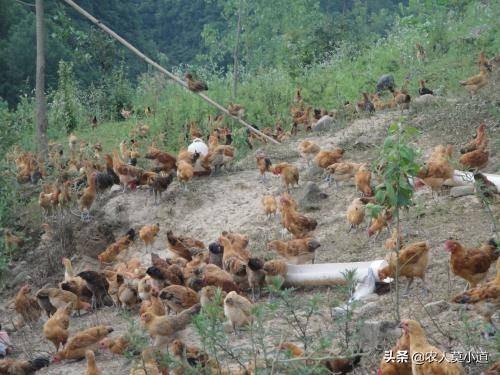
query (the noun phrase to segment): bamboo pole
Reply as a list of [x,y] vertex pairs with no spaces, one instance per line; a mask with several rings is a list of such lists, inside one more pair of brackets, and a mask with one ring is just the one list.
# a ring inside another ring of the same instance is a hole
[[185,82],[175,75],[144,54],[131,44],[86,11],[71,0],[62,0],[83,16],[89,20],[131,51],[144,61],[169,77],[175,82],[187,89],[192,93],[197,95],[207,102],[221,111],[226,115],[236,120],[251,131],[276,144],[280,144],[281,143],[258,130],[240,118],[229,113],[227,109],[202,93],[190,91]]

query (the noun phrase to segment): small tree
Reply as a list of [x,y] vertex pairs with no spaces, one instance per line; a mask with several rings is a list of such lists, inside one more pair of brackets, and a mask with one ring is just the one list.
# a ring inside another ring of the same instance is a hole
[[409,126],[404,126],[400,123],[393,123],[388,130],[388,134],[379,152],[379,155],[374,164],[374,171],[382,175],[383,182],[376,187],[375,194],[377,204],[369,204],[368,208],[372,217],[378,217],[383,208],[391,211],[396,220],[397,240],[395,251],[397,260],[396,264],[395,287],[395,318],[400,321],[399,306],[399,271],[400,267],[399,262],[400,236],[400,208],[408,208],[413,204],[412,200],[414,189],[410,182],[410,178],[416,175],[422,166],[416,161],[419,154],[417,150],[411,146],[411,143],[418,133],[418,130]]

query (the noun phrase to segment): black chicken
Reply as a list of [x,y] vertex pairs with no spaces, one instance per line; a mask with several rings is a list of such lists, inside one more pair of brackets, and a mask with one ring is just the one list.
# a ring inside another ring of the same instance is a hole
[[214,242],[209,244],[209,264],[214,264],[221,268],[222,268],[222,261],[224,249],[222,245],[217,242]]
[[113,306],[113,301],[108,292],[109,288],[109,284],[106,278],[103,274],[93,271],[82,271],[77,276],[81,277],[87,283],[87,288],[91,291],[93,295],[92,302],[93,307]]
[[22,360],[6,359],[0,360],[0,374],[31,375],[44,367],[48,367],[50,363],[49,358],[45,357],[40,357],[30,360]]

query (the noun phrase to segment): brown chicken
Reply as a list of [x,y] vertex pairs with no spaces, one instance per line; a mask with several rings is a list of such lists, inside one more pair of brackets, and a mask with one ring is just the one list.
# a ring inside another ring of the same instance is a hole
[[[391,358],[388,360],[384,357],[380,362],[379,368],[377,374],[378,375],[412,375],[411,357],[408,355],[408,361],[399,361]],[[395,346],[391,348],[390,352],[392,355],[392,357],[396,357],[399,352],[410,353],[410,346],[409,335],[403,334],[397,341]]]
[[109,333],[113,332],[113,328],[101,325],[99,326],[93,327],[79,332],[69,339],[65,347],[54,355],[53,361],[57,363],[63,360],[79,359],[83,359],[87,350],[95,348],[99,341],[105,338]]
[[338,181],[347,181],[354,177],[362,165],[358,163],[349,162],[340,162],[329,165],[326,169],[326,171],[328,174],[328,182],[330,186],[332,178],[338,188]]
[[177,170],[177,177],[179,181],[183,186],[185,191],[187,191],[187,183],[191,181],[194,175],[193,160],[193,155],[189,152],[184,150],[179,153],[178,157]]
[[439,145],[433,150],[424,166],[417,174],[417,178],[421,179],[416,181],[415,186],[417,189],[425,185],[430,187],[433,192],[441,189],[446,180],[453,178],[454,173],[454,169],[450,162],[453,150],[450,145],[446,146]]
[[39,300],[42,299],[47,298],[52,305],[57,309],[64,307],[68,304],[71,304],[72,309],[76,311],[83,310],[87,311],[91,311],[92,309],[90,304],[82,301],[73,293],[69,291],[63,290],[56,288],[43,288],[38,291],[36,295]]
[[265,277],[266,284],[270,285],[273,284],[273,279],[278,278],[282,284],[284,282],[286,275],[288,271],[287,263],[282,260],[274,259],[275,260],[270,260],[265,263],[263,268],[266,273],[266,279]]
[[459,242],[452,240],[447,240],[444,245],[446,250],[450,252],[450,266],[453,273],[469,282],[471,287],[475,287],[485,279],[492,263],[496,261],[499,257],[500,252],[496,242],[492,239],[478,248],[464,248]]
[[177,332],[186,328],[191,321],[193,316],[199,312],[201,307],[199,303],[193,306],[172,317],[166,316],[154,316],[151,312],[147,312],[141,315],[141,320],[152,338],[154,339],[154,346],[157,346],[166,342]]
[[459,162],[463,169],[468,170],[479,170],[485,168],[488,163],[489,159],[489,151],[485,150],[485,146],[484,145],[479,148],[473,151],[464,154],[460,157]]
[[300,155],[306,160],[308,166],[311,162],[317,154],[321,151],[319,146],[315,143],[313,141],[305,140],[299,144],[298,149]]
[[160,229],[159,224],[159,223],[151,225],[146,225],[141,228],[139,232],[139,236],[146,246],[146,248],[152,248]]
[[267,248],[270,251],[275,251],[284,258],[291,264],[303,264],[309,262],[314,263],[316,249],[321,246],[319,242],[311,238],[306,238],[302,239],[296,239],[285,242],[283,241],[275,240],[268,243]]
[[340,161],[340,159],[342,159],[344,153],[344,149],[339,148],[332,151],[319,151],[313,160],[315,165],[319,167],[320,168],[325,169],[329,166]]
[[494,327],[495,331],[499,331],[493,322],[492,317],[500,308],[500,258],[496,264],[496,275],[494,279],[488,282],[483,285],[472,288],[454,297],[452,302],[466,304],[471,304],[478,313],[484,317],[484,319]]
[[282,223],[283,227],[289,231],[295,238],[302,238],[306,237],[309,233],[315,230],[317,226],[317,221],[300,214],[296,210],[293,204],[289,198],[283,195],[280,199],[280,203],[282,216]]
[[411,365],[413,375],[425,375],[429,374],[436,375],[464,375],[466,374],[461,364],[457,362],[453,362],[451,355],[446,356],[442,351],[428,343],[425,332],[419,323],[413,320],[403,320],[401,324],[404,334],[409,336],[410,348],[409,357],[414,358],[418,357],[422,359],[421,363],[413,360]]
[[208,355],[197,347],[185,345],[180,339],[175,339],[169,346],[169,351],[173,357],[177,360],[180,365],[173,369],[173,373],[179,375],[184,374],[186,369],[188,365],[192,367],[201,368],[205,367],[209,359]]
[[[393,250],[397,248],[398,232],[397,228],[394,228],[391,237],[386,240],[384,244],[384,248],[387,250]],[[399,248],[401,249],[404,245],[404,240],[401,234],[399,236]]]
[[303,124],[305,132],[311,130],[310,121],[310,115],[312,110],[312,106],[308,106],[304,112],[300,111],[298,111],[292,114],[293,118],[292,133],[292,135],[296,135],[298,130],[298,126],[299,124]]
[[488,140],[486,134],[486,127],[485,123],[481,123],[477,129],[474,138],[463,147],[459,150],[461,154],[465,154],[487,146],[488,144]]
[[169,247],[169,250],[178,256],[190,261],[192,260],[193,255],[206,251],[206,247],[203,242],[190,237],[182,236],[175,236],[170,229],[167,233],[167,239]]
[[131,228],[125,235],[107,247],[104,252],[98,255],[98,258],[101,263],[109,263],[113,262],[120,253],[128,248],[133,241],[135,237],[135,230]]
[[210,170],[215,173],[223,166],[227,168],[234,158],[236,154],[236,150],[234,147],[227,145],[219,145],[202,158],[201,162],[201,166],[205,169]]
[[[353,371],[354,369],[359,363],[361,359],[361,355],[356,355],[351,358],[344,358],[340,357],[322,360],[321,365],[325,366],[328,372],[332,374],[347,374]],[[290,353],[291,357],[296,358],[304,357],[305,352],[295,344],[288,342],[284,342],[279,345],[279,349],[287,351]]]
[[112,353],[118,355],[123,355],[127,350],[130,344],[128,340],[123,336],[119,336],[118,338],[114,339],[109,338],[105,338],[99,342],[99,348],[108,350]]
[[163,152],[159,150],[154,148],[150,148],[144,157],[147,159],[154,160],[158,167],[160,171],[163,171],[167,173],[176,169],[177,161],[177,157],[167,152]]
[[263,206],[267,219],[271,219],[271,216],[276,216],[277,210],[277,202],[274,196],[275,195],[271,195],[267,194],[263,196],[262,201]]
[[122,274],[117,274],[116,278],[118,286],[117,297],[118,301],[123,308],[127,307],[128,308],[133,308],[138,302],[138,293],[136,285],[130,281],[125,279]]
[[244,116],[245,110],[241,105],[230,103],[227,108],[228,112],[233,116],[238,117],[240,118]]
[[10,229],[4,229],[4,244],[6,248],[9,252],[11,255],[14,250],[18,250],[24,244],[24,240],[20,237],[15,235]]
[[126,192],[128,186],[134,190],[139,183],[144,172],[142,168],[135,167],[135,166],[123,163],[123,162],[119,157],[117,150],[113,150],[113,171],[116,173],[123,188],[123,192]]
[[371,180],[371,172],[367,165],[365,164],[359,168],[354,177],[356,189],[361,192],[363,196],[367,196],[368,197],[374,195],[370,184]]
[[267,158],[264,154],[260,153],[256,155],[257,168],[258,167],[260,174],[261,182],[264,183],[266,182],[266,172],[272,172],[272,163],[271,159]]
[[[130,370],[130,375],[165,375],[165,371],[161,374],[157,359],[158,355],[152,347],[147,347],[141,354],[141,359],[137,365]],[[166,374],[168,375],[168,371]]]
[[96,173],[94,172],[87,176],[87,186],[84,190],[82,195],[79,200],[79,208],[81,212],[81,217],[82,221],[89,220],[90,216],[89,212],[91,207],[95,200],[97,192],[96,191]]
[[206,83],[202,81],[193,79],[193,75],[190,73],[186,73],[185,76],[186,81],[188,89],[194,92],[197,92],[204,91],[208,90],[208,87]]
[[31,360],[24,360],[6,359],[0,360],[0,374],[11,375],[33,375],[39,370],[45,367],[48,367],[50,363],[50,359],[43,357],[38,357]]
[[161,290],[159,296],[163,300],[165,300],[167,305],[169,309],[174,311],[176,314],[195,305],[200,302],[197,293],[193,290],[189,288],[179,285],[171,285]]
[[489,76],[488,69],[482,65],[478,68],[481,70],[479,74],[471,77],[464,81],[459,81],[460,85],[465,86],[466,90],[468,91],[470,95],[476,95],[477,91],[487,85],[489,81]]
[[85,352],[85,356],[87,361],[87,365],[85,373],[85,375],[102,375],[102,373],[98,368],[96,363],[95,356],[94,352],[92,350],[88,350]]
[[427,242],[418,242],[407,245],[399,251],[399,258],[395,252],[391,252],[387,258],[389,265],[379,270],[379,279],[383,280],[389,277],[395,277],[396,273],[398,258],[399,260],[399,275],[408,278],[408,282],[406,290],[406,294],[408,293],[410,287],[413,282],[414,276],[422,279],[423,287],[427,290],[425,283],[425,273],[428,263],[429,252],[430,248]]
[[380,234],[384,228],[388,228],[388,222],[392,219],[392,215],[389,210],[385,210],[381,212],[380,212],[377,218],[372,218],[370,226],[367,231],[369,237],[373,236],[372,235],[376,234],[375,238],[377,238]]
[[228,293],[224,300],[224,314],[228,320],[234,331],[236,333],[238,328],[249,324],[253,321],[252,314],[252,310],[253,304],[247,299],[236,292],[232,291],[233,292]]
[[365,213],[365,204],[370,203],[372,199],[364,197],[365,198],[358,198],[354,199],[348,207],[346,213],[346,217],[349,224],[349,228],[348,232],[350,232],[353,228],[357,229],[360,224],[364,221]]
[[233,242],[228,238],[224,236],[220,236],[218,242],[223,248],[223,269],[230,273],[234,277],[241,277],[245,279],[245,281],[247,277],[246,272],[246,267],[249,257],[247,251],[241,251],[242,249],[238,244]]
[[17,294],[14,301],[14,307],[16,312],[22,316],[24,323],[32,323],[38,321],[41,315],[41,311],[40,307],[37,302],[37,300],[30,295],[32,289],[27,285],[23,285]]
[[213,264],[208,264],[202,266],[198,269],[193,272],[193,276],[186,280],[186,285],[191,288],[198,291],[207,286],[211,286],[220,288],[225,292],[235,291],[239,291],[239,288],[233,279],[232,275],[228,272]]
[[56,351],[58,351],[61,345],[65,345],[67,341],[69,335],[68,330],[69,325],[70,315],[72,311],[72,306],[69,302],[66,306],[58,308],[56,312],[46,321],[43,327],[43,331],[45,338],[53,343],[55,347]]
[[272,172],[276,175],[281,175],[282,179],[283,185],[288,192],[289,190],[289,186],[298,186],[299,182],[299,172],[297,167],[291,164],[287,163],[281,163],[276,165],[272,168]]

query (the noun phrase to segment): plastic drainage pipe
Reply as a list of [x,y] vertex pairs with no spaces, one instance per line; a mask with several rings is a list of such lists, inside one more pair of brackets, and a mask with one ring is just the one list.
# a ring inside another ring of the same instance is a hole
[[335,263],[313,264],[308,264],[298,265],[288,264],[288,271],[285,280],[286,284],[292,286],[321,286],[340,285],[345,284],[345,279],[344,274],[350,270],[355,270],[355,278],[357,281],[357,286],[351,299],[360,299],[369,294],[373,293],[375,289],[375,283],[380,282],[377,271],[388,264],[385,260],[376,260],[367,262]]
[[[454,184],[461,185],[470,185],[474,184],[474,174],[471,172],[467,172],[456,170],[454,172],[453,180]],[[500,191],[500,175],[482,173],[487,179],[495,185],[498,191]]]

